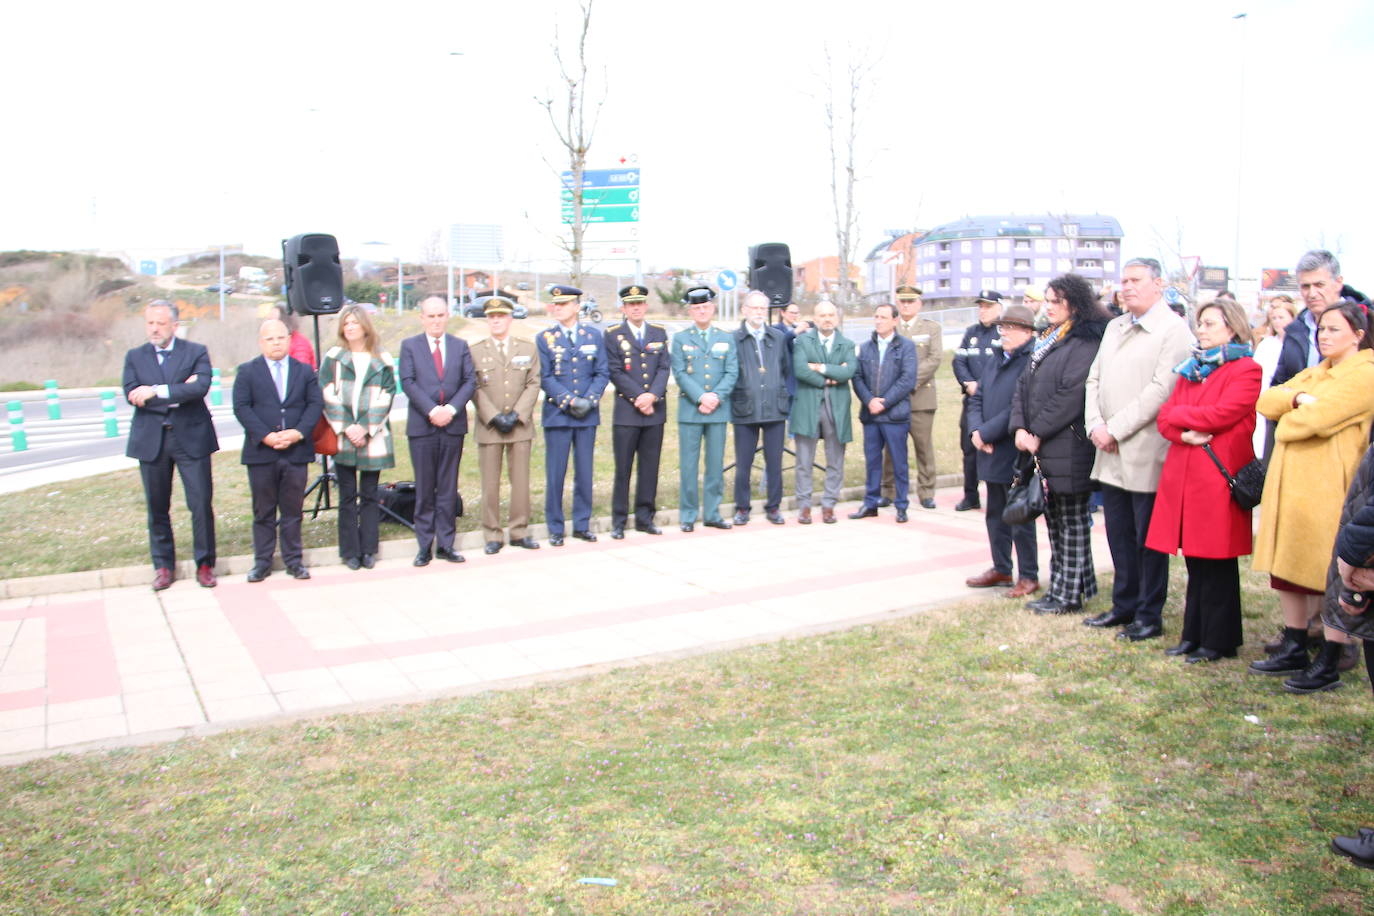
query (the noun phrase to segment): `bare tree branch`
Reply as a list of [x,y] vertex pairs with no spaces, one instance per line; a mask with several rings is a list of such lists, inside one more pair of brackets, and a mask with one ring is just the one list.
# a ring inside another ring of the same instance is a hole
[[831,190],[837,257],[837,278],[834,298],[838,305],[845,306],[853,303],[855,290],[851,275],[851,266],[857,257],[859,211],[856,200],[856,186],[859,180],[857,167],[859,124],[866,96],[866,83],[875,65],[870,54],[850,46],[846,51],[844,97],[840,103],[843,107],[837,111],[834,62],[828,45],[824,48],[825,70],[825,99],[823,108],[830,154]]

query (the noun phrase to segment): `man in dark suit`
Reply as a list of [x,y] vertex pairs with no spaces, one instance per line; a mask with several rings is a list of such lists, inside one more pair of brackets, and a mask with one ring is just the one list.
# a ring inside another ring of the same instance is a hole
[[765,515],[770,524],[784,524],[780,509],[783,488],[781,470],[786,428],[795,382],[793,375],[791,347],[786,333],[766,324],[769,298],[763,292],[753,291],[746,295],[742,310],[745,318],[734,334],[738,363],[738,378],[731,396],[731,409],[735,443],[734,526],[748,525],[751,511],[751,474],[754,457],[761,440],[765,466]]
[[139,460],[148,513],[150,550],[155,571],[153,590],[167,589],[174,579],[175,549],[170,512],[173,467],[179,472],[192,521],[197,583],[204,587],[214,587],[216,563],[211,454],[218,450],[218,441],[205,397],[211,384],[211,365],[206,346],[176,338],[178,311],[173,303],[158,299],[145,308],[145,326],[148,343],[127,351],[123,371],[122,388],[134,410],[126,454]]
[[563,492],[570,453],[574,461],[573,538],[591,542],[598,540],[590,528],[593,493],[593,458],[600,400],[610,379],[603,336],[598,329],[579,324],[579,288],[563,285],[551,286],[548,310],[556,323],[538,334],[536,342],[541,364],[541,388],[546,396],[541,414],[546,450],[545,516],[551,546],[563,546],[565,530]]
[[634,510],[634,529],[653,535],[662,534],[654,523],[659,468],[666,417],[666,393],[671,361],[665,328],[645,323],[648,289],[633,283],[619,291],[625,321],[607,330],[605,337],[610,382],[616,393],[613,417],[614,480],[612,499],[612,539],[622,539],[629,514],[629,484],[633,465],[637,465]]
[[310,365],[289,357],[292,335],[283,321],[272,319],[263,322],[258,336],[262,355],[237,367],[232,395],[234,415],[246,432],[240,460],[247,468],[252,501],[254,565],[246,580],[255,584],[270,575],[277,539],[287,573],[297,580],[311,578],[303,564],[302,527],[304,491],[314,453],[312,433],[322,413],[323,399],[316,375]]
[[449,316],[449,305],[443,296],[431,295],[420,300],[419,309],[423,333],[404,340],[401,345],[399,368],[401,387],[408,400],[406,429],[416,484],[414,521],[418,550],[413,565],[426,566],[434,555],[453,564],[465,561],[455,550],[457,480],[467,426],[467,405],[476,388],[475,371],[468,343],[445,332]]
[[853,386],[860,403],[860,420],[863,426],[866,475],[865,497],[861,508],[848,517],[854,519],[878,516],[884,451],[889,455],[894,472],[896,521],[904,524],[907,520],[909,480],[906,440],[909,428],[910,395],[914,389],[917,369],[916,349],[912,341],[896,333],[896,311],[894,305],[882,304],[874,312],[874,333],[859,349],[858,370],[853,378]]

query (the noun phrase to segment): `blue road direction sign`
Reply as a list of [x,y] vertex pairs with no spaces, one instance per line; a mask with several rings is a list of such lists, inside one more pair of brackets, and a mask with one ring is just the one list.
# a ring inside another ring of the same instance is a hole
[[720,270],[716,277],[716,281],[718,288],[722,291],[730,291],[736,288],[738,281],[738,276],[733,270]]
[[[615,188],[638,187],[640,183],[640,170],[635,168],[612,170],[584,170],[582,174],[582,185],[583,189],[592,188]],[[561,174],[562,187],[569,188],[573,187],[573,172],[565,169]]]
[[[638,168],[583,170],[582,175],[582,224],[639,222],[640,172]],[[568,170],[561,173],[561,221],[570,225],[574,220],[574,187],[572,171]]]
[[156,276],[159,274],[157,261],[153,260],[140,260],[139,274],[149,276]]

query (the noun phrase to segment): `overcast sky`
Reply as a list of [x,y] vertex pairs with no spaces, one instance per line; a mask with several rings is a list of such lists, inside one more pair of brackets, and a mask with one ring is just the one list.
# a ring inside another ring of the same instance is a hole
[[[1348,281],[1374,292],[1374,184],[1369,177],[1374,6],[1366,0],[1059,2],[749,4],[728,0],[675,4],[596,0],[589,48],[602,107],[588,166],[606,168],[635,155],[643,172],[639,246],[645,267],[742,267],[748,244],[787,241],[796,261],[834,252],[823,110],[825,46],[838,61],[856,53],[871,66],[860,129],[860,254],[882,240],[884,229],[928,228],[970,214],[1101,211],[1122,221],[1126,254],[1200,255],[1207,264],[1232,264],[1240,184],[1241,264],[1249,276],[1262,267],[1290,267],[1308,246],[1338,248]],[[570,54],[578,10],[571,0],[494,3],[160,3],[132,0],[86,8],[28,2],[7,14],[8,125],[0,197],[0,248],[187,247],[242,241],[253,252],[277,254],[280,238],[308,230],[334,233],[350,255],[365,241],[385,241],[416,257],[447,222],[502,224],[508,262],[556,265],[560,153],[538,98],[556,90],[555,26]]]

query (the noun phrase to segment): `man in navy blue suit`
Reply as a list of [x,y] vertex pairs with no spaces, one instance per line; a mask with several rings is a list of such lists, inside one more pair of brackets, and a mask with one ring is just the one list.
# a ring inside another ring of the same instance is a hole
[[292,337],[284,321],[272,318],[261,325],[258,339],[262,355],[240,365],[236,371],[232,396],[234,415],[246,432],[240,460],[247,468],[252,502],[254,565],[247,577],[248,583],[260,582],[271,574],[273,557],[279,539],[285,571],[296,580],[311,578],[304,566],[301,529],[308,468],[314,457],[312,433],[322,413],[323,399],[316,375],[310,365],[288,357]]
[[465,560],[454,548],[456,525],[457,479],[467,426],[467,405],[476,388],[476,375],[468,343],[445,332],[450,312],[446,298],[432,294],[419,301],[420,319],[424,333],[405,339],[401,345],[399,371],[402,389],[408,400],[407,433],[416,482],[415,531],[419,549],[413,565],[426,566],[433,555],[456,564]]
[[602,333],[597,328],[581,326],[578,320],[580,289],[569,286],[552,286],[549,311],[556,323],[536,336],[536,344],[541,363],[541,386],[545,396],[542,418],[546,448],[546,479],[545,514],[551,546],[563,546],[565,529],[563,493],[570,451],[574,460],[573,537],[590,542],[598,539],[590,530],[593,489],[593,455],[600,400],[610,378]]
[[894,471],[896,522],[907,522],[909,479],[906,441],[910,412],[909,396],[914,390],[917,366],[916,348],[912,341],[896,333],[896,313],[894,305],[882,304],[874,312],[874,333],[859,349],[857,373],[853,376],[853,386],[860,403],[860,420],[864,429],[864,447],[866,467],[866,485],[863,506],[848,517],[854,519],[878,516],[884,449],[888,453]]
[[150,551],[155,571],[153,590],[163,590],[172,584],[176,559],[170,512],[173,469],[178,470],[192,521],[197,583],[206,588],[217,585],[214,570],[216,560],[211,456],[219,447],[210,412],[204,401],[211,382],[211,365],[206,346],[177,338],[178,310],[172,302],[156,299],[145,308],[147,343],[126,352],[122,383],[126,398],[134,408],[126,454],[138,459],[147,504]]

